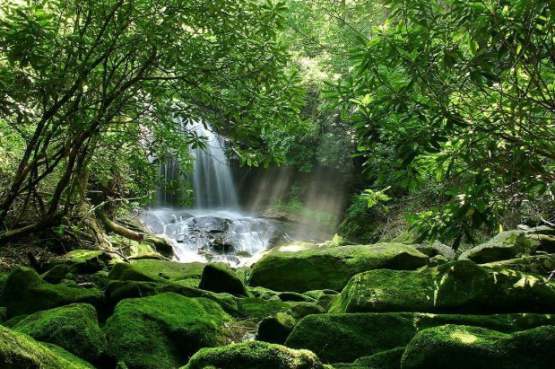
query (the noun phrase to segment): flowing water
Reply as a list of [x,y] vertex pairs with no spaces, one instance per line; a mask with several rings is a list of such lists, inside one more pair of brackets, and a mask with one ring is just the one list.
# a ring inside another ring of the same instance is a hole
[[[199,137],[203,137],[206,144],[204,148],[197,148],[192,151],[194,163],[192,180],[195,198],[195,209],[183,209],[170,206],[153,208],[143,211],[141,219],[152,232],[168,237],[173,242],[175,258],[179,261],[185,262],[202,261],[222,261],[238,266],[252,264],[278,239],[283,236],[277,223],[271,220],[258,217],[241,211],[235,186],[222,138],[201,123],[193,123],[190,127]],[[173,159],[163,164],[164,184],[170,182],[177,174],[175,169],[178,163]],[[161,189],[158,196],[164,204],[171,205],[171,197],[165,189]]]

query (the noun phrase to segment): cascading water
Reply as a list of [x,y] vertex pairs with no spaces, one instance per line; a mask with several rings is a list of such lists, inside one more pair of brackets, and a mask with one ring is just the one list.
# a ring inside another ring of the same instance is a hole
[[[152,232],[166,236],[173,242],[175,258],[181,262],[205,261],[221,261],[236,265],[248,265],[256,261],[266,249],[272,246],[272,242],[281,236],[274,221],[243,213],[240,209],[237,193],[222,138],[200,122],[193,123],[190,127],[197,135],[205,139],[205,147],[192,150],[194,162],[192,183],[195,197],[195,209],[181,209],[168,207],[145,210],[141,217],[143,221]],[[164,174],[164,184],[172,180],[168,176],[176,176],[176,170],[167,170]],[[177,166],[174,158],[168,163],[164,163],[166,169]],[[171,199],[165,191],[158,191],[164,193],[164,200]]]

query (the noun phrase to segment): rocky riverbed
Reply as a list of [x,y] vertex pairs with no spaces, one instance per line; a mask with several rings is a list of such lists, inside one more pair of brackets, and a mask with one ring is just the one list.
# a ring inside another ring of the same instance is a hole
[[446,369],[514,368],[549,369],[555,360],[555,284],[550,275],[555,268],[555,232],[548,228],[509,231],[458,255],[443,245],[384,243],[370,245],[294,244],[272,249],[251,267],[234,268],[222,263],[180,263],[151,254],[119,256],[99,250],[76,250],[49,260],[41,270],[18,266],[0,274],[1,288],[0,362],[2,368],[92,369],[207,369]]

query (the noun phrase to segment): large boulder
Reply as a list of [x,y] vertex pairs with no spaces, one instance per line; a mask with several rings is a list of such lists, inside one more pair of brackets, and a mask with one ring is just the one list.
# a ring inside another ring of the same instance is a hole
[[94,369],[93,366],[56,346],[37,342],[31,337],[21,333],[13,331],[7,328],[0,326],[0,367],[4,369]]
[[253,286],[260,286],[279,291],[289,291],[302,292],[312,290],[324,289],[341,290],[352,276],[363,271],[380,268],[405,269],[415,269],[426,264],[428,257],[411,246],[398,243],[384,243],[372,245],[361,245],[317,248],[296,252],[272,251],[253,266],[249,284]]
[[384,351],[368,356],[361,357],[351,363],[333,363],[333,369],[400,369],[402,356],[405,350],[404,346],[399,347]]
[[496,313],[507,312],[552,312],[555,305],[555,283],[537,275],[527,274],[509,269],[492,269],[480,267],[467,259],[417,271],[373,270],[359,274],[353,277],[330,308],[330,312],[370,312],[403,311],[434,312]]
[[17,315],[28,314],[38,311],[78,302],[90,303],[97,306],[102,298],[102,292],[94,288],[81,288],[71,287],[60,284],[51,284],[43,281],[35,271],[29,268],[23,267],[18,267],[11,272],[6,282],[0,304],[7,307],[7,313],[8,317],[13,317]]
[[536,255],[524,256],[523,257],[498,261],[484,264],[482,266],[495,269],[507,269],[507,268],[520,271],[525,273],[540,274],[538,275],[549,276],[555,269],[555,254],[540,254]]
[[185,363],[189,357],[201,348],[225,344],[225,323],[231,320],[230,316],[221,309],[219,305],[212,301],[202,298],[189,298],[173,293],[163,293],[148,297],[122,300],[116,307],[114,313],[107,321],[104,328],[108,341],[108,350],[114,358],[125,363],[129,369],[173,369]]
[[232,294],[238,296],[247,296],[248,293],[243,283],[232,270],[224,265],[218,264],[209,264],[204,267],[199,286],[200,289],[216,292],[223,292]]
[[88,304],[74,304],[52,309],[36,312],[19,320],[12,325],[7,323],[11,329],[28,335],[40,341],[51,343],[61,347],[81,358],[94,363],[101,361],[106,350],[106,340],[104,334],[99,326],[96,312],[93,306]]
[[459,258],[460,260],[468,259],[478,263],[487,263],[500,260],[511,259],[523,255],[530,254],[538,244],[530,240],[524,231],[518,230],[513,230],[500,233],[490,240],[484,243],[470,249],[462,253]]
[[555,324],[555,316],[543,314],[516,314],[470,315],[447,314],[405,313],[358,313],[356,314],[332,314],[310,315],[299,321],[286,341],[284,345],[294,348],[304,348],[315,352],[323,362],[350,362],[360,357],[374,354],[401,346],[405,346],[420,330],[450,323],[484,327],[506,332],[512,332],[549,324]]
[[161,281],[170,281],[178,283],[188,281],[195,281],[197,287],[204,267],[204,263],[182,263],[170,261],[154,259],[141,259],[131,261],[131,263],[119,263],[115,265],[110,272],[109,278],[113,280],[126,280],[158,282]]
[[268,369],[273,368],[278,369],[323,369],[324,367],[316,356],[312,352],[305,350],[294,350],[278,345],[262,342],[253,341],[245,343],[213,348],[203,349],[193,356],[187,365],[181,369],[205,369],[209,368],[226,369]]
[[401,365],[401,369],[439,369],[452,368],[455,364],[457,369],[522,369],[551,369],[555,360],[555,326],[544,326],[511,334],[507,334],[492,330],[476,327],[456,325],[445,325],[424,330],[418,333],[408,345],[403,355]]

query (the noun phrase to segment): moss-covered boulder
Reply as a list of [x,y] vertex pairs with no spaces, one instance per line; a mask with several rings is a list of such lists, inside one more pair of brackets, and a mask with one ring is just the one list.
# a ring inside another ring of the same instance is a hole
[[409,343],[403,355],[401,365],[401,369],[439,369],[452,368],[455,364],[457,369],[523,369],[551,369],[555,360],[555,326],[544,326],[511,334],[507,334],[496,331],[478,327],[455,325],[446,325],[421,331]]
[[102,298],[102,293],[98,290],[94,288],[77,288],[59,284],[57,285],[48,283],[42,280],[38,274],[32,269],[23,267],[18,267],[11,272],[6,282],[0,305],[7,307],[7,313],[9,318],[17,315],[28,314],[38,311],[73,303],[82,302],[98,305]]
[[205,369],[209,368],[222,369],[324,369],[323,365],[312,352],[304,350],[294,350],[278,345],[262,342],[255,341],[246,343],[214,348],[203,349],[193,356],[187,365],[181,369]]
[[140,259],[131,261],[131,263],[121,263],[115,264],[109,274],[109,278],[113,280],[155,281],[170,281],[175,282],[192,280],[196,281],[198,286],[204,266],[204,263],[182,263],[156,259]]
[[258,340],[272,343],[283,344],[295,326],[296,320],[290,315],[279,311],[275,316],[265,318],[259,323],[256,338]]
[[125,363],[129,369],[173,369],[185,363],[189,357],[201,348],[224,344],[225,338],[225,323],[231,320],[230,316],[222,310],[220,306],[214,302],[203,298],[190,298],[174,293],[163,293],[148,297],[123,300],[117,305],[113,314],[107,321],[104,328],[108,341],[108,351],[116,359]]
[[106,350],[106,340],[104,334],[99,326],[96,311],[92,305],[86,304],[73,304],[56,308],[37,312],[27,316],[13,325],[7,324],[14,330],[28,335],[40,341],[51,343],[61,347],[81,358],[94,363],[101,361]]
[[511,259],[523,255],[530,254],[538,244],[531,241],[526,235],[525,231],[516,230],[512,230],[500,233],[490,240],[484,243],[470,249],[464,252],[460,255],[459,259],[464,260],[466,259],[471,260],[477,263],[487,263],[500,260]]
[[221,264],[209,264],[204,267],[199,286],[197,286],[201,289],[216,292],[223,292],[232,294],[236,296],[247,296],[248,293],[242,281],[229,267]]
[[238,310],[240,317],[250,319],[259,320],[283,311],[289,311],[290,305],[280,300],[267,300],[259,298],[249,297],[237,300]]
[[296,319],[300,319],[308,315],[315,314],[322,314],[327,311],[321,306],[315,303],[307,302],[297,302],[295,303],[290,303],[290,314]]
[[53,258],[49,261],[47,267],[52,268],[62,266],[66,267],[71,273],[82,274],[91,274],[96,272],[105,268],[112,258],[109,254],[102,250],[80,249],[75,249],[61,256]]
[[368,312],[391,311],[447,312],[482,313],[500,312],[552,312],[555,305],[555,283],[537,275],[527,274],[509,269],[498,270],[481,267],[468,260],[454,262],[431,268],[426,268],[416,271],[400,271],[384,269],[365,272],[354,276],[330,308],[330,312]]
[[403,346],[380,352],[376,354],[359,358],[351,363],[333,363],[333,369],[400,369],[402,356],[406,347]]
[[299,321],[285,342],[286,346],[294,348],[304,348],[315,352],[323,362],[351,362],[360,357],[374,354],[397,347],[406,345],[420,330],[436,326],[448,324],[460,324],[484,327],[505,332],[511,332],[528,329],[547,324],[555,324],[555,317],[547,314],[509,314],[475,315],[441,314],[409,313],[358,313],[356,314],[332,314],[310,315]]
[[335,299],[338,295],[338,292],[333,290],[315,290],[311,291],[308,291],[304,293],[306,295],[315,299],[320,306],[327,310],[331,304]]
[[287,291],[302,292],[311,290],[324,289],[341,290],[352,276],[363,271],[379,268],[406,269],[414,269],[426,264],[428,257],[411,246],[397,243],[384,243],[372,245],[361,245],[317,248],[296,252],[272,251],[253,266],[249,284],[253,286],[261,286],[277,291]]
[[21,333],[13,331],[7,328],[0,326],[0,367],[4,369],[94,369],[93,366],[59,347],[38,342],[31,337]]
[[195,298],[200,297],[209,299],[217,303],[227,312],[231,314],[237,314],[238,308],[237,299],[232,295],[225,293],[216,293],[182,285],[177,283],[167,282],[124,281],[116,280],[109,283],[105,290],[105,300],[108,307],[113,307],[122,300],[130,298],[135,298],[152,296],[158,294],[168,292],[176,293],[187,297],[191,297]]
[[519,258],[511,259],[482,264],[482,266],[494,269],[507,269],[507,268],[520,271],[525,273],[540,274],[538,275],[548,276],[551,272],[555,270],[555,254],[541,254],[537,255],[524,256]]

